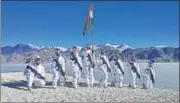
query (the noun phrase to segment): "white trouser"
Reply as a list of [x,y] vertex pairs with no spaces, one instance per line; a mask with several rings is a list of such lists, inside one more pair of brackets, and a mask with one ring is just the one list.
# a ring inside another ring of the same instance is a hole
[[108,75],[107,68],[104,64],[102,67],[101,65],[101,69],[103,74],[101,78],[99,84],[101,85],[99,86],[104,85],[104,87],[107,87],[108,85]]
[[89,88],[89,86],[93,86],[94,82],[94,77],[93,68],[89,65],[87,66],[85,66],[85,74],[86,82],[88,86]]
[[115,84],[117,88],[118,87],[122,87],[123,85],[122,84],[124,79],[123,75],[120,70],[118,70],[116,69],[114,73],[115,74],[113,79],[112,84]]
[[148,88],[152,89],[153,88],[153,84],[150,78],[149,74],[144,74],[143,77],[143,84],[145,89],[149,89]]
[[57,83],[58,85],[62,85],[63,86],[65,82],[65,80],[63,76],[61,75],[60,71],[56,70],[57,69],[53,69],[53,80],[52,85],[53,87],[57,87]]
[[129,77],[130,81],[129,79],[129,84],[132,88],[136,88],[136,77],[137,79],[136,72],[135,74],[132,70],[130,74],[129,73]]
[[30,70],[28,74],[30,75],[27,75],[27,85],[28,87],[32,87],[32,83],[35,87],[43,87],[45,85],[45,81],[34,76],[36,75],[32,72]]
[[74,65],[72,68],[73,80],[73,84],[76,89],[78,85],[79,80],[80,82],[81,75],[81,71],[79,69],[78,65]]

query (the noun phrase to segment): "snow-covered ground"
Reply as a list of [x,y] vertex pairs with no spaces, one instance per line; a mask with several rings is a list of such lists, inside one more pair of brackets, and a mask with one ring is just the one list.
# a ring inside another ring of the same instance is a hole
[[119,88],[114,87],[102,88],[98,88],[96,84],[94,88],[90,88],[84,87],[84,81],[82,78],[81,82],[80,87],[76,89],[72,88],[71,89],[71,85],[72,77],[67,76],[67,82],[65,86],[66,87],[58,87],[55,89],[51,89],[51,84],[52,74],[48,73],[46,74],[46,78],[47,84],[44,88],[32,89],[32,91],[31,92],[27,91],[26,84],[25,80],[27,79],[24,77],[22,72],[17,73],[13,72],[15,73],[2,73],[1,76],[1,102],[178,102],[179,100],[179,90],[159,89],[157,88],[145,90],[140,88],[139,87],[135,89],[131,89],[126,86]]

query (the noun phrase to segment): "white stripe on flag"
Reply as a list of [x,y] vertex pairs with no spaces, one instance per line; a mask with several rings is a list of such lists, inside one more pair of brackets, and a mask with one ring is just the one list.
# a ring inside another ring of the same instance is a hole
[[90,18],[93,18],[93,13],[91,9],[90,12]]

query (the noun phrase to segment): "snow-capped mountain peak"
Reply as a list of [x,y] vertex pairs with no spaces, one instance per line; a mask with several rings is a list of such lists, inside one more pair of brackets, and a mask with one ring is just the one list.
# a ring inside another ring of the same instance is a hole
[[164,45],[159,45],[157,46],[153,46],[157,48],[163,48],[168,46]]
[[47,47],[45,46],[41,46],[40,49]]
[[26,44],[30,47],[33,48],[40,49],[40,47],[36,46],[35,46],[32,44]]
[[36,51],[39,50],[39,47],[35,46],[31,44],[26,44],[20,43],[12,47],[7,47],[9,46],[3,47],[1,48],[3,56],[4,55],[18,54],[20,54],[26,52]]
[[110,43],[106,43],[106,44],[103,45],[105,46],[111,46],[111,44]]
[[106,47],[107,46],[117,48],[119,45],[112,44],[108,43],[105,44],[97,46],[100,47]]
[[126,44],[123,44],[118,47],[119,48],[123,50],[128,49],[129,48],[134,49],[134,48]]
[[26,47],[34,49],[41,49],[37,46],[32,45],[34,44],[26,44],[20,43],[16,45],[15,44],[14,48],[21,48]]
[[65,51],[67,51],[67,49],[63,47],[55,47],[57,48],[64,52]]

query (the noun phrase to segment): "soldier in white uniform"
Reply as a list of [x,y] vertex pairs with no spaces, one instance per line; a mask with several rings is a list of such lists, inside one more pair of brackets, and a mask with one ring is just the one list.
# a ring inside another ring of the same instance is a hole
[[124,67],[121,59],[120,58],[118,53],[116,53],[113,58],[111,62],[110,62],[112,70],[113,70],[114,74],[114,76],[112,77],[114,77],[112,81],[112,85],[115,85],[116,87],[120,87],[124,86],[122,85],[124,78]]
[[105,55],[103,51],[102,52],[101,50],[100,55],[97,60],[97,65],[100,69],[102,71],[103,75],[100,80],[99,85],[100,87],[104,86],[106,89],[108,86],[108,72],[110,72],[111,74],[110,64],[108,59]]
[[141,79],[140,76],[140,70],[139,65],[133,56],[130,62],[129,60],[129,66],[128,64],[129,68],[129,87],[136,88],[136,82],[138,78],[140,80]]
[[86,82],[88,87],[93,87],[94,81],[94,72],[93,74],[94,69],[93,71],[95,65],[94,62],[94,61],[91,49],[90,45],[86,45],[85,50],[83,52],[83,57],[82,55],[83,61],[83,66],[85,73]]
[[143,74],[143,88],[145,89],[149,89],[147,88],[152,89],[153,88],[155,81],[155,70],[153,66],[153,62],[151,61],[150,61],[147,68],[145,70]]
[[73,50],[70,55],[72,69],[73,79],[73,84],[74,88],[77,88],[78,86],[78,84],[81,78],[82,66],[82,61],[79,55],[78,47],[77,46],[73,46]]
[[28,90],[31,90],[33,84],[34,87],[42,87],[46,84],[45,79],[45,70],[42,64],[41,63],[40,58],[39,56],[35,56],[35,57],[29,66],[28,64],[24,72],[24,74],[27,78],[27,84]]
[[62,55],[62,51],[61,53],[60,49],[56,49],[55,56],[56,57],[53,57],[51,65],[51,69],[53,76],[53,78],[52,87],[55,88],[57,87],[57,84],[61,86],[64,86],[65,80],[66,80],[65,75],[65,61]]

